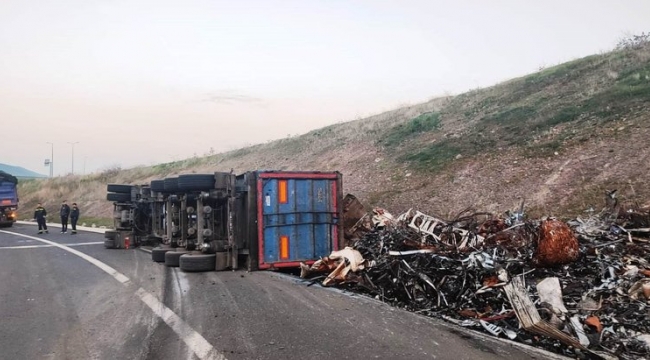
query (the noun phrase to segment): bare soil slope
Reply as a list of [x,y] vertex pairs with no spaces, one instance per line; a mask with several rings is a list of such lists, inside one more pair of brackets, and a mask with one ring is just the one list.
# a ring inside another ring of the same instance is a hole
[[645,42],[608,53],[583,58],[484,89],[395,110],[368,118],[330,126],[302,135],[212,156],[126,170],[114,169],[93,175],[22,182],[20,186],[22,206],[29,209],[39,200],[54,210],[63,198],[80,203],[87,216],[108,217],[112,208],[105,198],[105,183],[147,183],[153,179],[184,173],[202,173],[233,170],[239,172],[256,169],[293,170],[337,170],[344,174],[345,191],[354,193],[365,203],[398,212],[413,207],[447,217],[467,207],[490,211],[504,211],[525,199],[530,213],[537,215],[574,216],[591,207],[602,208],[604,190],[616,188],[624,199],[643,201],[650,198],[650,185],[645,178],[650,171],[648,136],[650,132],[650,44]]

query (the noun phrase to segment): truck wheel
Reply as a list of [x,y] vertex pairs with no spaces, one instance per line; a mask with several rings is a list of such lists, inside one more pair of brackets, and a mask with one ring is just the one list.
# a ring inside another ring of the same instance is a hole
[[178,190],[178,177],[172,177],[168,178],[164,178],[164,188],[165,192],[177,192]]
[[115,240],[113,239],[105,239],[104,243],[104,247],[107,249],[114,249],[115,247]]
[[117,231],[111,230],[107,230],[109,231],[105,231],[104,235],[105,239],[115,240],[117,236]]
[[196,272],[211,271],[215,270],[216,254],[185,254],[180,257],[179,266],[181,270],[188,272]]
[[132,185],[114,184],[108,184],[107,186],[107,190],[108,192],[117,193],[131,194]]
[[13,224],[13,222],[3,222],[1,223],[0,224],[0,228],[4,228],[11,227]]
[[119,202],[126,202],[131,201],[131,194],[129,193],[107,193],[107,199],[108,201]]
[[153,248],[151,252],[153,262],[165,262],[165,254],[173,249],[167,248]]
[[202,191],[207,190],[214,189],[215,185],[215,178],[214,174],[186,174],[178,176],[178,189],[182,191]]
[[169,267],[179,267],[179,260],[181,256],[188,253],[188,251],[169,251],[165,253],[165,265]]
[[150,183],[150,189],[155,192],[162,192],[165,190],[164,185],[164,180],[152,180]]

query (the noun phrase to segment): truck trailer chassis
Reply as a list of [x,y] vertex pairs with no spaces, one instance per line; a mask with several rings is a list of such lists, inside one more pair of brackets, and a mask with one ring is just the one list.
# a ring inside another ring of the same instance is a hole
[[185,271],[205,271],[246,268],[250,270],[299,267],[301,261],[308,264],[339,249],[343,240],[342,225],[342,178],[339,172],[298,172],[252,171],[239,175],[222,172],[210,174],[186,174],[153,181],[145,185],[109,184],[107,198],[114,206],[114,230],[106,232],[105,248],[126,249],[146,245],[152,246],[152,260]]

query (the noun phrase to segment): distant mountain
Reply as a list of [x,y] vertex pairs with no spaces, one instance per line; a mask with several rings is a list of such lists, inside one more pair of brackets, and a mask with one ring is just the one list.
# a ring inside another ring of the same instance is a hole
[[48,176],[41,174],[29,170],[22,167],[9,165],[0,163],[0,170],[10,174],[20,179],[45,178]]

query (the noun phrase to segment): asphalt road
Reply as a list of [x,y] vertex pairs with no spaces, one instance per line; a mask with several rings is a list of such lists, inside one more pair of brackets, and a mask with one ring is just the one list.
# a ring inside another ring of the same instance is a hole
[[[47,235],[36,235],[35,226],[15,225],[5,231],[23,234],[30,238],[0,231],[0,358],[15,359],[454,359],[544,359],[549,357],[486,336],[473,334],[452,325],[399,310],[360,296],[351,296],[335,291],[305,284],[276,273],[235,271],[199,273],[186,273],[151,261],[150,254],[140,250],[108,250],[103,248],[103,235],[94,233],[60,234],[53,228]],[[54,242],[46,244],[30,237]]]

